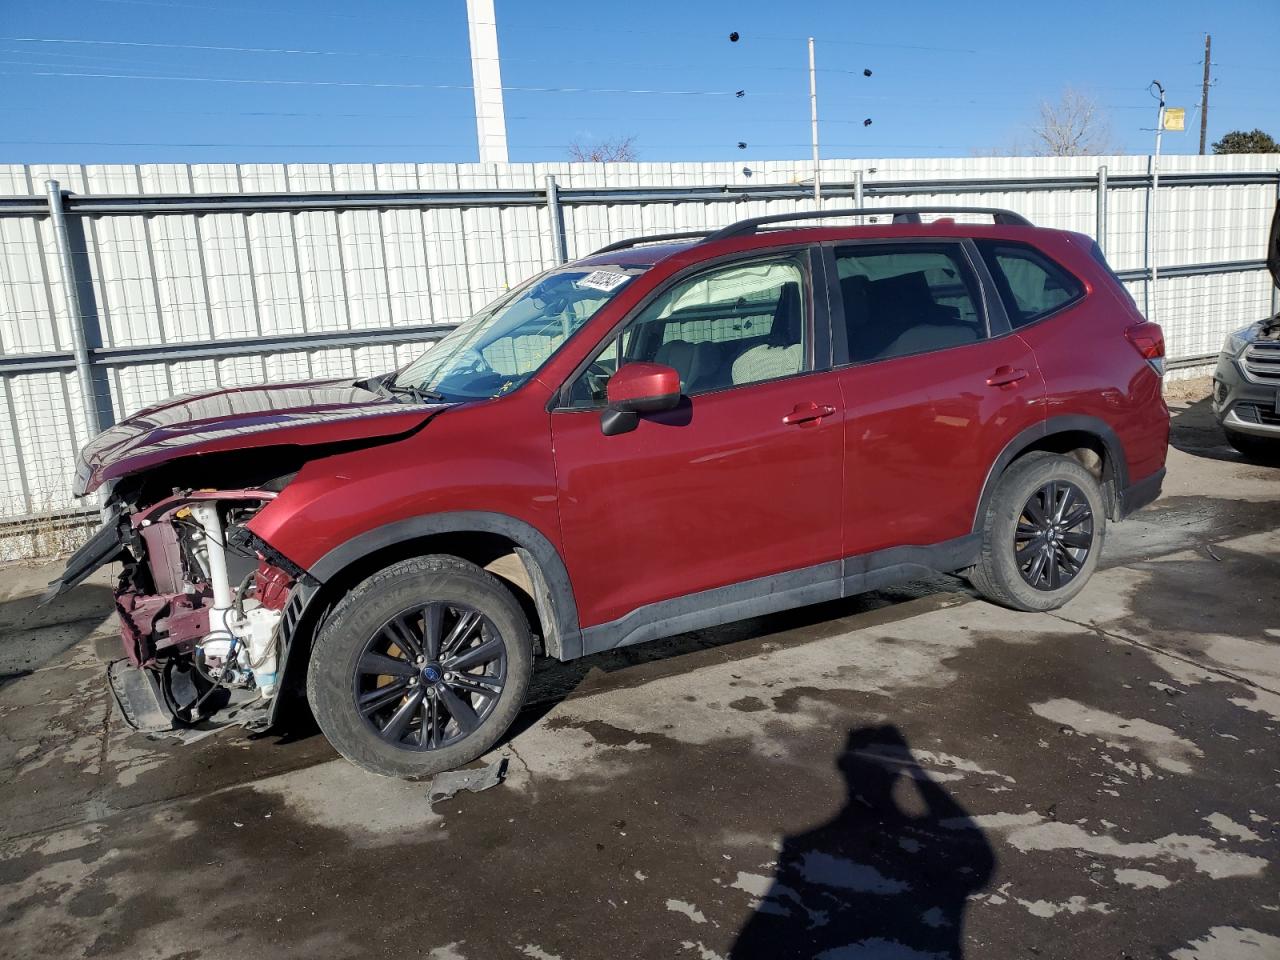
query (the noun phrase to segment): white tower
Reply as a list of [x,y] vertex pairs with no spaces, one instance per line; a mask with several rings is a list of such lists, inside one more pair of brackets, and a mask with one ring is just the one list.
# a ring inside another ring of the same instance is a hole
[[508,162],[503,95],[493,0],[467,0],[471,57],[480,162]]

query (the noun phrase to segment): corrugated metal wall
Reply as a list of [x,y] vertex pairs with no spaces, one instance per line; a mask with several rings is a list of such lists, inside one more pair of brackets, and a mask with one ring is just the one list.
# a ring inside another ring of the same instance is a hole
[[[391,328],[460,321],[506,289],[554,263],[553,233],[545,205],[477,206],[461,208],[82,216],[102,349],[204,343],[243,338]],[[738,163],[498,164],[205,164],[0,166],[0,194],[42,196],[48,178],[74,194],[108,195],[409,190],[542,189],[550,173],[562,189],[794,184],[811,176],[809,163],[744,161]],[[1014,208],[1040,225],[1095,233],[1096,193],[1091,189],[947,193],[946,179],[1093,176],[1104,162],[1111,176],[1148,173],[1148,158],[1140,157],[905,159],[824,162],[823,182],[852,182],[860,170],[868,187],[884,181],[935,179],[927,192],[868,201],[874,205],[937,204],[987,205]],[[68,489],[76,449],[88,439],[74,371],[8,373],[0,379],[0,521],[75,506]],[[387,370],[421,349],[421,343],[356,347],[327,346],[253,355],[111,365],[104,382],[117,417],[171,395],[257,381],[366,374]],[[34,216],[0,218],[0,351],[6,358],[70,350],[71,331],[50,219]],[[1260,259],[1277,188],[1272,184],[1163,189],[1155,258],[1161,266]],[[1263,270],[1161,280],[1159,313],[1173,358],[1216,352],[1225,333],[1265,314],[1271,285]],[[812,208],[808,199],[572,204],[562,209],[570,258],[630,235],[720,226],[744,217]],[[1146,189],[1109,190],[1106,251],[1117,271],[1145,264]],[[1280,156],[1165,157],[1161,172],[1276,171]],[[1146,285],[1130,284],[1141,306]]]

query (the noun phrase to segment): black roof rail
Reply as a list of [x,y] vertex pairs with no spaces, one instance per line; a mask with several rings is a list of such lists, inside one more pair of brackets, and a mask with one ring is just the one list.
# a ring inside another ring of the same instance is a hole
[[664,241],[703,238],[707,237],[711,230],[701,230],[642,236],[632,238],[611,243],[592,252],[589,256],[594,256],[604,253],[629,248],[648,243],[654,243]]
[[920,213],[974,213],[990,215],[997,225],[1034,226],[1031,222],[1015,212],[999,208],[955,206],[914,206],[910,207],[858,208],[802,212],[771,215],[741,220],[706,236],[707,242],[755,234],[760,226],[791,221],[856,216],[892,216],[894,223],[921,223]]

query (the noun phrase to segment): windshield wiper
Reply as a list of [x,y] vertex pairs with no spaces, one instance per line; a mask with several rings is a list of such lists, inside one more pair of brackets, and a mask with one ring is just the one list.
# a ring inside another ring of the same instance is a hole
[[414,385],[401,385],[394,382],[393,376],[383,380],[379,384],[392,395],[403,395],[411,397],[415,402],[423,403],[444,401],[446,398],[442,394]]

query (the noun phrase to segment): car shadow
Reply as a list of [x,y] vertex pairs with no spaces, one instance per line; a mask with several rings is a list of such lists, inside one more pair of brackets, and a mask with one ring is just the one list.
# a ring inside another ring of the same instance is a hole
[[847,788],[844,806],[831,820],[784,839],[772,883],[760,893],[759,903],[739,933],[729,955],[730,960],[752,960],[849,956],[962,958],[964,954],[964,915],[968,898],[987,884],[996,866],[995,854],[985,835],[961,805],[917,763],[902,732],[892,725],[851,730],[837,766]]
[[1186,405],[1171,405],[1170,445],[1183,453],[1207,459],[1233,463],[1252,463],[1256,462],[1237,451],[1228,443],[1226,436],[1213,411],[1211,398],[1207,396]]
[[40,595],[22,596],[0,601],[0,687],[28,675],[45,666],[101,629],[114,607],[112,591],[106,585],[84,584],[45,608],[39,605]]
[[919,611],[913,600],[929,604],[970,592],[968,586],[956,576],[938,574],[933,577],[833,601],[806,606],[612,650],[564,662],[548,657],[536,658],[524,708],[498,743],[499,747],[525,732],[569,696],[629,687],[652,680],[658,676],[680,673],[688,669],[685,657],[720,648],[735,647],[721,654],[727,659],[745,659],[758,653],[761,644],[781,639],[778,634],[789,633],[802,639],[810,629],[824,630],[830,622],[865,614],[894,619]]

